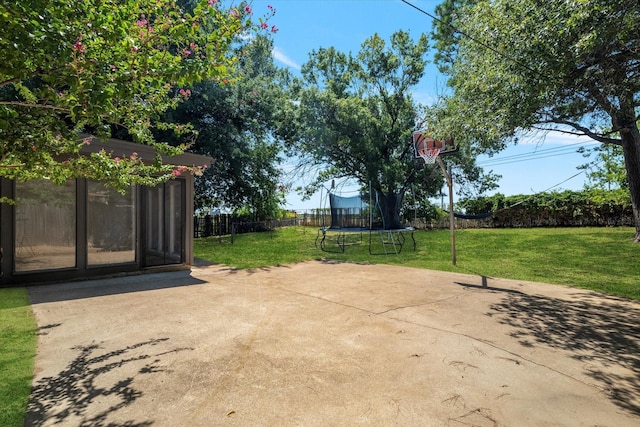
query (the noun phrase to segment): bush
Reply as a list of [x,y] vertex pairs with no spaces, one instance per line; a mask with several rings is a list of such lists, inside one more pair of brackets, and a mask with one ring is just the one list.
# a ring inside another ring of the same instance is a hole
[[482,226],[510,228],[514,227],[575,226],[633,226],[633,214],[628,189],[610,190],[592,189],[583,191],[570,191],[543,193],[529,196],[525,195],[507,196],[500,194],[472,199],[465,199],[459,202],[458,206],[468,215],[478,215],[490,212],[495,213],[482,222]]

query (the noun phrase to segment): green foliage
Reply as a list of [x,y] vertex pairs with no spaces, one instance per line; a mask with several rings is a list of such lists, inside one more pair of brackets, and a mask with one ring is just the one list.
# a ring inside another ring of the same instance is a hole
[[533,195],[525,195],[505,196],[501,194],[461,200],[457,206],[467,214],[476,215],[491,212],[496,212],[493,216],[483,222],[485,226],[496,227],[572,226],[608,226],[631,225],[633,221],[633,214],[627,190],[613,190],[592,189],[579,192],[569,191],[544,193]]
[[237,80],[234,84],[223,84],[213,81],[202,82],[192,87],[190,98],[168,114],[165,119],[177,124],[190,123],[199,134],[189,150],[210,156],[214,159],[213,167],[206,170],[202,176],[196,178],[196,208],[218,208],[233,210],[246,207],[259,218],[265,219],[276,215],[284,197],[280,181],[282,173],[279,167],[282,144],[277,135],[281,107],[287,103],[283,81],[288,75],[275,67],[271,54],[273,43],[265,37],[257,37],[236,49],[239,58]]
[[244,269],[261,268],[316,259],[325,259],[346,262],[388,264],[501,278],[532,281],[579,287],[640,300],[640,288],[636,280],[640,273],[640,254],[637,246],[632,243],[633,229],[628,227],[500,229],[468,229],[456,231],[457,265],[451,263],[449,230],[416,231],[417,250],[413,251],[408,243],[399,255],[383,256],[368,255],[368,235],[364,234],[364,244],[347,247],[345,252],[324,252],[315,246],[317,228],[288,227],[268,233],[239,234],[232,245],[229,238],[216,238],[196,239],[194,249],[196,256],[213,262]]
[[[453,95],[444,99],[430,113],[429,122],[474,147],[476,151],[490,153],[498,151],[517,139],[522,130],[555,129],[589,137],[606,144],[620,145],[623,149],[637,233],[636,239],[640,242],[640,132],[637,127],[640,108],[640,71],[637,66],[637,53],[640,48],[640,3],[626,0],[586,0],[578,1],[550,0],[542,7],[538,0],[457,1],[449,0],[437,10],[444,22],[436,24],[435,33],[442,69],[449,74]],[[454,25],[458,31],[453,33],[446,23]]]
[[0,402],[0,426],[23,426],[30,392],[35,360],[37,337],[37,326],[29,304],[26,288],[12,288],[8,289],[0,289],[0,350]]
[[[298,107],[292,112],[291,127],[288,136],[297,152],[302,154],[302,161],[322,168],[316,180],[309,185],[307,192],[313,192],[328,179],[349,177],[356,180],[364,188],[369,188],[369,183],[378,196],[387,228],[400,227],[400,212],[404,195],[410,188],[422,198],[435,194],[444,182],[439,165],[428,165],[416,160],[411,141],[411,134],[417,128],[422,128],[424,108],[412,98],[411,90],[423,78],[427,61],[425,57],[429,49],[427,37],[423,34],[414,42],[407,32],[399,31],[392,35],[388,43],[375,34],[364,42],[356,55],[342,53],[331,47],[311,52],[309,61],[302,67],[303,79],[293,83],[299,89],[294,91]],[[475,158],[469,150],[462,150],[455,156],[448,157],[443,161],[457,164],[456,182],[460,183],[466,179],[477,182],[479,187],[493,188],[495,182],[487,180],[475,163]]]
[[302,86],[295,95],[299,103],[296,120],[297,129],[294,135],[299,151],[310,156],[310,161],[316,164],[328,165],[317,181],[322,182],[333,177],[351,176],[366,187],[371,180],[374,189],[387,193],[399,193],[405,191],[417,170],[410,145],[411,135],[420,119],[420,109],[411,96],[410,90],[423,76],[426,63],[425,56],[428,50],[427,38],[423,34],[415,44],[407,33],[400,31],[392,35],[389,45],[376,34],[363,43],[357,56],[342,53],[332,48],[324,48],[311,52],[309,61],[302,67],[303,81],[297,82]]
[[419,219],[426,223],[442,218],[442,210],[438,208],[427,199],[425,198],[420,199],[416,198],[416,194],[410,193],[409,197],[405,198],[405,203],[401,211],[401,216],[405,221],[409,222],[414,219]]
[[[606,109],[613,106],[596,94],[602,91],[613,96],[625,96],[638,91],[638,73],[635,67],[634,47],[638,44],[638,21],[623,17],[637,15],[640,7],[637,2],[600,0],[592,0],[569,3],[559,0],[550,1],[543,8],[534,0],[515,2],[502,0],[494,2],[460,2],[472,4],[447,12],[454,14],[455,25],[470,36],[441,41],[456,44],[447,46],[456,53],[450,68],[451,76],[450,84],[455,90],[455,100],[475,100],[465,110],[484,123],[491,134],[502,136],[518,128],[527,128],[537,123],[555,123],[574,126],[579,132],[588,132],[591,136],[604,138],[604,142],[616,142],[610,129],[612,116],[623,111]],[[627,100],[633,104],[618,107],[633,109],[635,100]],[[455,106],[464,107],[461,101]]]
[[435,41],[434,47],[437,51],[434,55],[434,61],[438,66],[441,72],[446,74],[451,71],[450,67],[455,62],[456,50],[457,46],[462,35],[457,29],[459,17],[462,15],[459,11],[463,10],[463,7],[476,4],[478,0],[444,0],[435,7],[435,12],[439,19],[433,22],[433,37]]
[[82,145],[79,134],[85,131],[102,137],[110,135],[113,126],[124,128],[133,141],[155,146],[158,151],[167,154],[179,154],[186,146],[172,147],[153,138],[153,128],[173,129],[180,134],[189,129],[159,122],[160,114],[188,97],[183,88],[203,79],[220,81],[231,78],[238,59],[230,48],[240,35],[253,28],[250,7],[243,5],[230,11],[222,8],[218,2],[199,1],[187,14],[176,3],[157,0],[109,0],[98,2],[87,0],[63,0],[53,3],[41,0],[30,0],[22,2],[3,2],[0,6],[0,50],[4,53],[0,66],[0,176],[24,180],[47,177],[59,183],[77,177],[104,179],[119,188],[127,187],[139,175],[147,182],[158,176],[169,179],[172,168],[158,161],[146,165],[136,159],[115,159],[107,152],[85,157],[78,154]]
[[588,170],[587,175],[589,181],[588,188],[612,189],[627,189],[629,188],[622,147],[616,145],[604,144],[589,150],[582,150],[585,157],[589,157],[594,153],[596,158],[587,164],[581,167]]

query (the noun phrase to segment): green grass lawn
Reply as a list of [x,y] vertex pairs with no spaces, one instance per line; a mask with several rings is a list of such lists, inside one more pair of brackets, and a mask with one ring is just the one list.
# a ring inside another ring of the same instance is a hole
[[[609,228],[542,228],[520,229],[472,229],[456,231],[457,264],[453,266],[451,260],[450,230],[416,231],[417,250],[413,252],[410,238],[399,255],[368,255],[368,235],[363,236],[364,244],[347,247],[345,253],[322,251],[314,245],[318,229],[311,227],[288,227],[268,233],[254,233],[235,236],[233,245],[229,237],[196,239],[194,249],[196,257],[242,269],[265,267],[323,258],[355,262],[380,263],[473,274],[491,277],[541,282],[585,288],[633,299],[640,300],[640,245],[631,243],[635,230],[629,227]],[[381,252],[381,247],[376,245],[373,252]]]
[[27,407],[33,373],[36,348],[37,326],[30,306],[25,288],[0,289],[0,426],[6,427],[23,426]]

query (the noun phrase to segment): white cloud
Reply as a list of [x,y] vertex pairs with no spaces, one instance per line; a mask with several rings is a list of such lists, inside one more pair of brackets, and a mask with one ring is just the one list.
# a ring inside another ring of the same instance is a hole
[[280,62],[289,67],[299,70],[301,69],[301,66],[298,64],[292,59],[287,56],[280,48],[276,47],[274,47],[272,51],[272,55],[275,60]]

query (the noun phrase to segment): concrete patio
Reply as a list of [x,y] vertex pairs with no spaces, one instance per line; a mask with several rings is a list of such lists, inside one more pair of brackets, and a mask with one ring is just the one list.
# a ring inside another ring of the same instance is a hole
[[204,265],[191,270],[33,287],[28,290],[39,327],[36,371],[27,420],[27,426],[271,426],[294,425],[317,426],[369,425],[436,426],[640,426],[640,304],[567,287],[400,267],[316,261],[257,270],[238,271],[215,265]]

